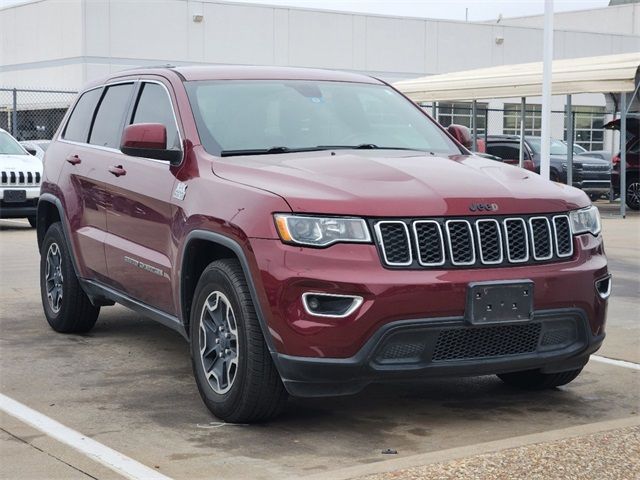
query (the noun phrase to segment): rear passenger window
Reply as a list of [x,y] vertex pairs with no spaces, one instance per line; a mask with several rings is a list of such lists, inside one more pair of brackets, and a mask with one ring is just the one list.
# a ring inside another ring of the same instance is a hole
[[100,103],[91,131],[89,143],[100,146],[115,148],[119,148],[121,139],[125,114],[128,108],[130,96],[133,88],[133,84],[121,84],[108,87]]
[[155,83],[143,83],[141,91],[133,117],[132,123],[159,123],[165,126],[167,133],[167,148],[177,150],[181,149],[178,133],[170,100],[164,87]]
[[86,92],[81,96],[75,106],[64,131],[63,138],[67,140],[86,143],[95,108],[98,102],[102,92],[102,88],[97,88]]

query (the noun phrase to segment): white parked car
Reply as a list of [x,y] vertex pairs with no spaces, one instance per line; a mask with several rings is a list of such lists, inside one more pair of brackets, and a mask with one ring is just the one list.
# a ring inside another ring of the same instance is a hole
[[35,227],[37,206],[39,196],[43,165],[40,159],[28,153],[26,149],[22,146],[5,130],[0,129],[0,218],[27,218],[31,226]]

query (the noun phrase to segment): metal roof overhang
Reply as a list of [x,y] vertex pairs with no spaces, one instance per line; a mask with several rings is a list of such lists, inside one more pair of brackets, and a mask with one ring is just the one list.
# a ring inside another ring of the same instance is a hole
[[[415,102],[491,99],[538,96],[542,96],[542,62],[502,66],[436,75],[401,81],[393,85]],[[640,75],[640,52],[634,53],[572,59],[558,60],[553,61],[552,80],[552,95],[562,95],[584,93],[605,93],[634,91]]]

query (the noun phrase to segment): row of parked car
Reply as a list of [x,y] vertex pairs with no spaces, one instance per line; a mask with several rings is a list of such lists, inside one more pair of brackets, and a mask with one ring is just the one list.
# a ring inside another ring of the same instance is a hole
[[[621,159],[620,152],[614,155],[605,150],[589,151],[574,143],[573,154],[573,169],[572,178],[573,186],[586,192],[593,201],[609,193],[612,187],[615,196],[620,196],[620,171]],[[627,120],[626,173],[626,182],[625,197],[627,206],[634,210],[640,210],[640,118],[632,117]],[[476,154],[514,165],[519,164],[520,144],[520,137],[516,135],[491,135],[478,140]],[[550,147],[550,179],[562,183],[567,182],[569,148],[566,141],[552,139]],[[524,136],[524,168],[540,173],[541,138],[534,136]],[[467,128],[459,125],[451,125],[448,130],[467,147],[471,148],[471,134]],[[605,124],[604,129],[620,130],[620,119]]]

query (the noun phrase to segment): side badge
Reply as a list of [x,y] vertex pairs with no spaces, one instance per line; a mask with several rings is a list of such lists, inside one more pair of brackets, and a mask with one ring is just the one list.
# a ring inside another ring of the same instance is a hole
[[173,197],[179,200],[183,200],[185,198],[186,194],[187,185],[184,183],[180,182],[176,187],[174,193],[173,192]]

